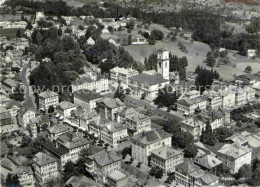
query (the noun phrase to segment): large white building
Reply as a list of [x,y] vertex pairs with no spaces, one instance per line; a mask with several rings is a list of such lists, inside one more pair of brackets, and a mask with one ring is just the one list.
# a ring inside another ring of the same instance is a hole
[[39,94],[39,107],[44,109],[46,110],[51,106],[55,107],[59,102],[59,95],[56,93],[52,91],[48,90]]
[[96,107],[96,101],[101,99],[103,97],[97,93],[92,92],[88,90],[83,89],[76,92],[74,92],[74,104],[78,105],[76,106],[81,106],[82,108],[83,109],[87,111],[93,111]]
[[36,177],[39,178],[42,183],[45,183],[52,179],[57,177],[59,173],[58,172],[58,166],[57,162],[55,158],[51,157],[46,154],[42,152],[39,152],[34,156],[33,161],[33,165]]
[[222,148],[217,151],[217,158],[221,160],[225,166],[226,166],[230,169],[230,173],[234,174],[238,172],[238,171],[244,164],[248,164],[251,165],[252,155],[252,151],[251,149],[241,145],[239,143],[235,143],[233,144],[225,144]]
[[33,187],[34,187],[35,180],[34,178],[34,174],[31,167],[29,166],[20,166],[18,169],[17,173],[19,180],[19,181],[22,186]]
[[116,82],[120,81],[122,83],[120,84],[128,85],[129,81],[129,77],[131,77],[139,74],[139,72],[131,68],[125,69],[127,68],[114,67],[116,68],[114,68],[110,70],[110,74],[111,80],[114,80],[112,81]]
[[184,158],[184,154],[183,152],[172,148],[172,147],[167,146],[163,146],[161,147],[156,149],[152,151],[151,156],[151,165],[156,167],[156,166],[162,169],[166,175],[169,171],[170,173],[175,171],[175,166],[178,165],[183,162]]
[[144,164],[148,165],[148,156],[150,156],[152,151],[165,145],[171,147],[172,142],[171,141],[171,137],[172,135],[163,131],[164,130],[152,130],[150,131],[144,131],[132,137],[131,136],[132,148],[132,157],[140,162],[144,163]]
[[201,110],[205,110],[207,105],[207,100],[204,96],[200,96],[200,92],[196,90],[191,90],[193,91],[188,91],[183,94],[177,101],[177,111],[185,115],[190,115],[194,114],[196,109]]
[[107,91],[109,88],[109,84],[108,79],[100,75],[96,75],[94,76],[85,76],[78,79],[72,82],[72,92],[75,92],[82,89],[87,89],[91,91],[97,92],[98,93],[103,91]]
[[169,80],[169,51],[161,49],[162,50],[158,50],[157,55],[157,62],[158,60],[157,69],[157,73],[155,72],[153,73],[149,72],[143,73],[133,76],[129,78],[129,88],[131,89],[131,93],[135,96],[140,97],[142,97],[149,101],[153,101],[158,95],[158,91],[163,88],[170,83]]
[[71,112],[75,110],[76,110],[77,106],[74,104],[67,101],[64,101],[60,103],[56,106],[56,111],[65,118],[71,116]]
[[108,175],[116,171],[120,171],[121,169],[121,162],[122,158],[119,157],[115,152],[111,152],[104,150],[101,151],[93,155],[89,156],[87,161],[86,162],[86,170],[93,174],[96,174],[97,176],[97,181],[102,182],[107,182],[107,179]]

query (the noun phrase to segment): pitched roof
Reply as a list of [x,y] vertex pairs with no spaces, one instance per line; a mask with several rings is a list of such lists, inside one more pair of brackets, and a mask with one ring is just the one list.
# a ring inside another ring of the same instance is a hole
[[105,166],[121,160],[122,160],[121,157],[117,156],[118,155],[114,152],[112,152],[105,150],[103,150],[95,154],[88,157],[90,160],[95,161],[98,165]]
[[208,172],[204,172],[203,175],[200,176],[200,178],[203,182],[204,184],[209,185],[215,182],[220,178],[218,177],[217,176],[213,174]]
[[108,177],[116,181],[119,181],[124,179],[128,177],[123,173],[120,171],[117,170],[113,172],[108,175]]
[[182,154],[182,151],[177,150],[172,148],[173,147],[165,146],[165,145],[152,151],[152,153],[166,160],[167,160],[178,155]]
[[59,103],[56,108],[59,110],[64,110],[69,109],[75,107],[76,107],[76,105],[72,103],[67,101],[62,101],[64,102]]
[[187,97],[185,97],[181,99],[177,100],[177,103],[182,105],[189,106],[200,102],[208,100],[203,96],[197,96],[199,97],[191,98],[191,99]]
[[50,90],[47,90],[47,91],[40,93],[39,96],[45,99],[48,98],[58,96],[58,94]]
[[199,169],[199,166],[196,166],[192,160],[190,160],[184,159],[184,162],[176,166],[176,170],[179,171],[181,171],[186,174],[189,174]]
[[121,101],[121,100],[117,98],[112,98],[106,97],[104,98],[95,102],[99,103],[103,103],[106,107],[111,108],[116,108],[121,107],[126,105]]
[[72,185],[74,187],[79,187],[83,186],[92,187],[99,187],[103,186],[103,185],[96,183],[90,179],[83,175],[81,176],[73,176],[69,179],[67,180],[65,184],[68,185]]
[[160,75],[162,74],[151,75],[143,73],[139,74],[128,78],[131,80],[144,83],[150,85],[154,85],[162,83],[169,82],[169,80],[165,79]]
[[215,167],[221,164],[223,162],[221,161],[215,157],[209,154],[208,154],[206,155],[205,155],[201,157],[198,158],[195,162],[195,163],[208,169],[214,168]]
[[113,132],[117,132],[128,128],[126,126],[113,121],[111,122],[110,122],[104,125],[103,128],[109,129],[108,130],[108,131]]
[[72,128],[62,124],[55,124],[57,125],[53,125],[53,126],[49,128],[49,132],[53,134],[56,134],[69,131],[74,129],[72,129]]
[[172,135],[162,130],[153,130],[149,131],[143,131],[143,132],[136,135],[130,138],[134,141],[136,141],[146,145],[152,144],[153,143],[164,139],[168,137],[171,137]]
[[42,152],[38,152],[33,159],[34,162],[41,166],[51,163],[56,162],[56,159],[52,158],[54,157],[49,156],[46,154]]
[[33,175],[33,172],[31,167],[29,166],[22,166],[20,167],[19,167],[17,171],[18,175],[25,173],[24,172],[30,175]]
[[235,144],[225,144],[222,148],[218,150],[218,153],[220,153],[228,156],[234,158],[238,158],[242,156],[247,153],[251,152],[253,150],[244,146],[242,146],[238,143],[233,143]]
[[89,143],[89,139],[88,141],[87,139],[82,137],[83,136],[76,135],[75,133],[71,132],[67,132],[61,135],[57,138],[58,142],[62,144],[64,146],[69,149],[73,149],[87,144]]
[[86,89],[83,89],[79,90],[75,92],[74,93],[74,99],[76,95],[77,96],[84,98],[84,100],[89,101],[101,98],[103,97],[99,94],[91,91],[90,91]]

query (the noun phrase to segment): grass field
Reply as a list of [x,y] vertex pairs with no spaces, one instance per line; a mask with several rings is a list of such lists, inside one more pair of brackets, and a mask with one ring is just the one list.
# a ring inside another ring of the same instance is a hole
[[[136,61],[143,63],[146,56],[148,58],[150,54],[155,53],[158,49],[163,48],[169,50],[171,53],[180,57],[186,56],[188,60],[188,64],[187,71],[194,71],[197,65],[207,66],[203,62],[206,58],[206,54],[210,51],[210,47],[206,44],[201,42],[194,41],[194,42],[189,41],[182,38],[177,38],[177,42],[172,42],[168,39],[164,39],[164,40],[156,43],[156,45],[132,45],[124,47],[133,57]],[[250,65],[252,68],[252,73],[256,73],[256,72],[260,71],[260,63],[259,59],[250,59],[246,57],[236,54],[236,51],[229,52],[229,58],[232,64],[227,65],[223,65],[219,67],[214,67],[213,69],[218,71],[221,77],[226,80],[230,80],[233,79],[233,76],[243,74],[246,66]],[[153,29],[160,29],[166,35],[169,31],[168,29],[158,25],[152,24],[151,27]],[[186,47],[188,51],[187,54],[181,51],[178,46],[178,42],[183,43]],[[206,67],[209,69],[211,67]]]

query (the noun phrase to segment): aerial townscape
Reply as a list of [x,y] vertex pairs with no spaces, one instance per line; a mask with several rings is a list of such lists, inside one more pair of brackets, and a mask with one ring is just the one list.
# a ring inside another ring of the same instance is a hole
[[0,0],[0,70],[1,74],[0,105],[0,137],[1,141],[0,186],[6,187],[191,187],[260,186],[260,0]]

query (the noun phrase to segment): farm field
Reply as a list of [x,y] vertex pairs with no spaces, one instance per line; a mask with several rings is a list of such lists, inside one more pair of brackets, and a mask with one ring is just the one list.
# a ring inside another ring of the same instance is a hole
[[[0,29],[0,37],[4,36],[9,37],[16,37],[17,30],[20,30],[16,28],[9,28],[7,29]],[[25,32],[23,31],[25,30],[21,29],[22,32]]]

